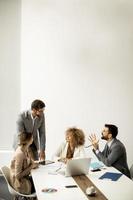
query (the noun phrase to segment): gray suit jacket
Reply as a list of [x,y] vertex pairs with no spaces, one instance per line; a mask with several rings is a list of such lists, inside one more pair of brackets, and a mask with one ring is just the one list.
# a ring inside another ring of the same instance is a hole
[[107,153],[107,150],[106,145],[103,151],[98,153],[97,155],[94,149],[93,151],[99,160],[103,162],[106,166],[112,166],[114,167],[121,172],[127,176],[130,177],[130,174],[127,162],[127,158],[125,146],[117,139],[115,138],[112,143]]
[[[18,142],[18,135],[19,133],[24,131],[33,133],[33,141],[37,149],[41,148],[39,149],[41,150],[45,150],[46,137],[45,132],[45,118],[44,114],[40,117],[38,117],[35,119],[34,126],[33,123],[31,116],[31,112],[30,111],[26,111],[22,113],[21,113],[18,118],[17,123],[17,135],[15,135],[13,147],[16,149]],[[39,132],[40,144],[40,148],[39,146],[37,132]]]

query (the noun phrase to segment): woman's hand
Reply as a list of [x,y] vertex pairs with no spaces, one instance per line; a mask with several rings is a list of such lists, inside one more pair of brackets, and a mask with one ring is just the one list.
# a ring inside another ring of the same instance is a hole
[[31,168],[34,169],[38,168],[39,164],[40,163],[34,162],[31,164]]

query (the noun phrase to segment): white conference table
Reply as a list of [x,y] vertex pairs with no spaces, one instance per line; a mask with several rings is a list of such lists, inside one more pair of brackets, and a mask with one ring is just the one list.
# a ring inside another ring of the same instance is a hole
[[112,167],[106,167],[106,169],[104,169],[98,172],[92,172],[87,175],[87,176],[95,185],[107,198],[107,199],[112,200],[133,200],[133,181],[124,175],[122,175],[117,181],[113,181],[108,179],[99,180],[101,179],[98,178],[106,172],[113,172],[120,173],[119,171]]
[[[55,164],[51,164],[47,165],[40,165],[39,168],[32,170],[32,175],[35,187],[38,200],[78,200],[88,200],[88,199],[79,187],[75,188],[65,188],[66,185],[77,185],[72,177],[65,177],[64,175],[57,173],[59,174],[53,174],[54,171],[59,168],[59,164],[58,166]],[[53,188],[57,189],[57,192],[53,193],[46,193],[42,192],[43,187],[44,188]]]
[[[32,175],[37,194],[38,200],[85,200],[89,199],[82,191],[79,186],[76,188],[65,188],[66,185],[77,185],[73,178],[71,177],[64,177],[66,176],[59,174],[61,173],[53,173],[59,166],[56,165],[56,162],[55,164],[45,165],[40,165],[39,168],[32,170]],[[117,181],[113,181],[104,179],[105,180],[101,180],[98,178],[106,172],[118,172],[117,170],[112,167],[107,167],[98,172],[91,172],[91,170],[87,176],[100,191],[110,200],[133,200],[133,181],[128,178],[124,175],[121,176]],[[57,189],[57,192],[53,193],[46,193],[42,192],[43,187],[44,188],[50,188],[48,187]]]

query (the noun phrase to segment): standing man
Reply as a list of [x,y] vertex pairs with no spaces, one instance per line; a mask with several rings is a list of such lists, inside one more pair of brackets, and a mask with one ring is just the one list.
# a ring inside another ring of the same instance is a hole
[[17,121],[17,135],[14,141],[14,143],[13,147],[16,149],[18,141],[18,135],[22,132],[28,132],[33,134],[33,142],[30,146],[29,151],[31,155],[34,160],[45,160],[45,145],[46,141],[45,128],[45,118],[44,114],[45,104],[43,101],[36,99],[38,100],[34,100],[31,105],[31,110],[28,110],[21,113]]
[[118,133],[118,129],[115,125],[109,124],[105,124],[105,126],[102,132],[102,136],[101,139],[103,139],[107,141],[106,145],[105,146],[103,151],[100,151],[99,148],[99,140],[97,139],[95,134],[92,134],[89,138],[90,142],[91,142],[93,147],[93,151],[99,160],[103,162],[106,166],[112,166],[114,167],[122,173],[129,177],[130,179],[130,174],[127,162],[127,158],[125,146],[117,139],[116,138],[116,137]]

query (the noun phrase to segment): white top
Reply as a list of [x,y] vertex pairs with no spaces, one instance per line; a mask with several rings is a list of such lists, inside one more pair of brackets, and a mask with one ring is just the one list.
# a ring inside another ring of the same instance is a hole
[[108,147],[110,148],[111,145],[114,140],[113,138],[112,140],[107,142]]
[[[68,147],[68,142],[63,142],[56,151],[54,155],[53,156],[53,160],[56,161],[57,161],[62,158],[66,158],[67,151]],[[82,158],[86,157],[85,150],[83,145],[80,146],[75,148],[73,158]]]

